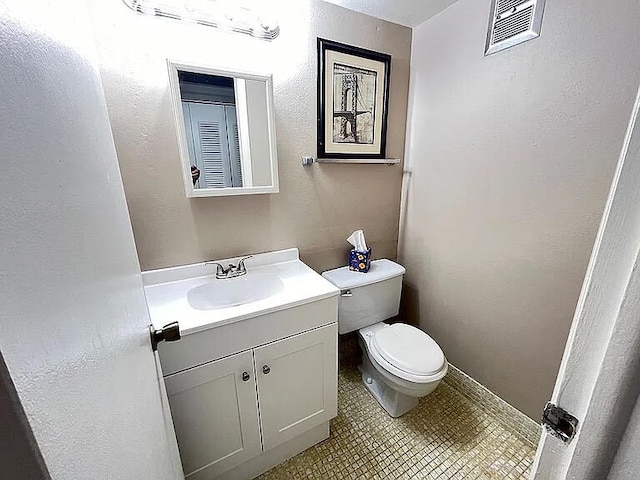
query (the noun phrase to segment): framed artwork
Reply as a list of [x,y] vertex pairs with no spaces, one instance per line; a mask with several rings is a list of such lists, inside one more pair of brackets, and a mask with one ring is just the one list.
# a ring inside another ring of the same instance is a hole
[[390,55],[318,38],[318,158],[357,159],[384,159],[386,155],[386,137],[391,57]]

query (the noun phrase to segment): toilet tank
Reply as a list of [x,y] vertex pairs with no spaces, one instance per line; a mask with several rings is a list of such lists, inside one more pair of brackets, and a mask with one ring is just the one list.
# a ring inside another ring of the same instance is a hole
[[392,261],[385,259],[371,261],[371,269],[366,273],[350,271],[347,266],[324,272],[323,276],[341,290],[338,314],[338,329],[340,334],[351,332],[398,315],[401,294],[402,280],[405,271],[404,267]]

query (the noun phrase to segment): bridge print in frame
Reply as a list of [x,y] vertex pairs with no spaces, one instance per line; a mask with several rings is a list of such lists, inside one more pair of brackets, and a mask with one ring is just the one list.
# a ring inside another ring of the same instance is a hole
[[386,159],[386,137],[391,55],[377,52],[318,38],[318,158],[357,159]]

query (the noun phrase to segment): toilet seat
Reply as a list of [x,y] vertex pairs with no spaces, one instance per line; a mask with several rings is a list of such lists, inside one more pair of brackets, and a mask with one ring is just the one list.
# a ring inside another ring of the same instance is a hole
[[436,342],[429,336],[421,330],[406,324],[396,323],[379,329],[372,335],[368,336],[369,351],[375,362],[395,375],[403,379],[417,383],[426,383],[441,378],[446,370],[446,360],[442,351]]

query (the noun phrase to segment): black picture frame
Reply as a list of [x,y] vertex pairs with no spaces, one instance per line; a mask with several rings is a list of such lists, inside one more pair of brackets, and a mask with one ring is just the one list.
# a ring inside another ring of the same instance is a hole
[[[317,109],[317,158],[344,159],[386,159],[386,145],[389,90],[391,70],[391,55],[341,43],[318,37],[317,42],[318,56]],[[340,90],[340,106],[336,107],[336,90]]]

